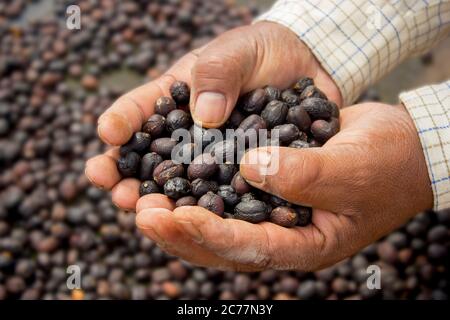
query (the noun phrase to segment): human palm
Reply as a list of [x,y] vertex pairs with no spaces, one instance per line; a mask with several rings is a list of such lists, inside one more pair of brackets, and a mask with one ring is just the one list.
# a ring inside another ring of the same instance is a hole
[[[277,176],[262,176],[260,166],[247,163],[248,153],[240,167],[242,175],[254,186],[293,202],[314,207],[312,225],[288,229],[266,222],[256,225],[233,219],[223,219],[200,207],[175,207],[173,201],[161,194],[150,194],[139,199],[139,181],[131,178],[121,180],[116,167],[119,147],[114,147],[105,154],[89,159],[86,168],[87,177],[96,185],[112,190],[112,201],[121,208],[137,212],[137,224],[143,233],[158,243],[164,250],[196,264],[224,269],[245,270],[260,270],[268,268],[313,270],[329,265],[349,255],[397,227],[416,212],[431,207],[432,197],[426,166],[413,122],[403,107],[378,104],[364,104],[343,109],[341,113],[341,131],[321,148],[300,149],[280,148],[278,152],[270,152],[271,148],[255,149],[249,152],[260,152],[280,164]],[[137,88],[120,98],[100,117],[98,127],[99,136],[107,143],[116,146],[125,143],[152,113],[155,100],[160,96],[167,95],[171,84],[175,79],[187,82],[192,88],[190,108],[195,121],[200,122],[206,127],[218,127],[226,121],[240,94],[265,85],[287,87],[301,76],[311,76],[319,88],[340,105],[341,101],[339,90],[305,45],[288,29],[272,23],[259,23],[252,26],[240,28],[226,33],[202,48],[188,54],[179,61],[161,78]],[[198,97],[204,93],[215,93],[205,100]]]

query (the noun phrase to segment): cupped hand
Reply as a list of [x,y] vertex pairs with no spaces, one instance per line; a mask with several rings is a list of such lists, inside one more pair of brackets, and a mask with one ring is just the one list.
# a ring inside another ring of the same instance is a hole
[[[239,28],[226,32],[205,46],[189,53],[182,58],[160,78],[133,90],[118,99],[98,120],[98,134],[105,143],[114,146],[118,146],[127,142],[133,133],[140,130],[141,126],[153,112],[155,100],[162,96],[168,96],[170,85],[176,80],[186,81],[191,87],[190,108],[194,121],[206,127],[219,127],[227,120],[240,94],[269,85],[285,88],[291,85],[301,76],[308,76],[314,79],[315,83],[328,97],[339,105],[341,104],[340,92],[331,78],[320,66],[310,51],[298,37],[287,28],[275,23],[261,22],[253,25]],[[116,168],[116,161],[118,157],[118,147],[113,147],[110,151],[88,160],[86,167],[86,174],[89,180],[97,186],[112,191],[112,200],[117,206],[130,211],[134,211],[138,197],[139,180],[128,178],[122,180]]]
[[[294,203],[308,205],[314,207],[312,224],[306,227],[286,228],[267,222],[256,225],[233,219],[223,219],[200,207],[174,207],[173,201],[162,195],[153,194],[142,197],[137,204],[137,225],[144,234],[158,243],[164,250],[198,265],[245,271],[254,271],[266,269],[285,269],[316,270],[330,265],[349,256],[403,224],[417,212],[431,208],[433,200],[425,159],[413,121],[402,105],[395,106],[373,103],[367,103],[346,108],[341,113],[341,131],[320,148],[301,149],[268,147],[251,150],[245,155],[240,167],[241,173],[252,185]],[[265,168],[274,161],[278,162],[278,173],[264,177]],[[261,164],[246,161],[256,153]]]

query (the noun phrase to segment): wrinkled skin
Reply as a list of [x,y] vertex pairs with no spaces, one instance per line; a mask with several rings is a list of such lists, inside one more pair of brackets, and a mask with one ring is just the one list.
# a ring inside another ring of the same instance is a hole
[[[288,229],[266,222],[255,225],[240,220],[223,219],[201,207],[175,207],[173,201],[161,194],[150,194],[139,199],[139,181],[131,178],[121,180],[116,168],[117,147],[113,147],[105,154],[90,159],[86,166],[86,175],[93,184],[112,191],[113,202],[121,208],[137,212],[136,222],[141,231],[168,252],[198,265],[245,271],[269,269],[285,269],[316,270],[334,263],[352,254],[401,225],[416,213],[432,206],[433,198],[424,157],[414,124],[404,107],[373,103],[367,103],[346,108],[341,111],[341,131],[321,148],[304,149],[282,148],[277,152],[271,149],[254,149],[251,153],[259,152],[261,165],[279,161],[279,172],[273,176],[261,176],[258,165],[248,163],[249,154],[245,155],[240,172],[252,185],[290,201],[314,207],[313,222],[309,227]],[[192,88],[190,107],[195,121],[207,127],[217,127],[224,123],[231,112],[239,94],[270,84],[284,89],[301,76],[310,76],[324,93],[339,105],[343,103],[339,90],[305,45],[287,29],[274,23],[258,23],[227,32],[200,49],[188,54],[179,61],[163,76],[128,93],[117,100],[99,119],[98,132],[103,141],[113,146],[124,144],[152,113],[155,100],[162,95],[168,95],[170,85],[175,79],[186,81]],[[224,109],[205,112],[205,104],[217,108],[224,101]],[[207,101],[198,98],[200,93],[214,92]]]

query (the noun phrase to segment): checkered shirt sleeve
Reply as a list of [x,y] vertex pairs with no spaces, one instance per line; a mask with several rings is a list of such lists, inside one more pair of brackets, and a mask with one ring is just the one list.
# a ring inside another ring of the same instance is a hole
[[355,0],[278,0],[270,10],[259,17],[258,21],[265,20],[279,23],[289,28],[303,40],[335,81],[341,91],[344,101],[344,105],[349,105],[371,84],[375,82],[409,56],[427,51],[432,45],[450,33],[450,0],[425,0],[421,1],[415,0],[394,1],[380,0],[359,1]]
[[400,94],[400,99],[407,109],[414,120],[422,146],[427,164],[434,197],[434,208],[438,210],[450,207],[450,80],[444,83],[428,86]]
[[[339,87],[346,105],[352,104],[359,95],[370,85],[374,83],[408,57],[425,52],[441,39],[449,35],[450,29],[450,0],[396,0],[392,1],[382,0],[359,1],[353,0],[278,0],[270,10],[259,17],[258,21],[270,21],[279,23],[291,29],[311,50]],[[434,208],[437,210],[450,207],[450,80],[443,84],[430,86],[401,94],[400,99],[414,120],[425,155],[434,196]]]

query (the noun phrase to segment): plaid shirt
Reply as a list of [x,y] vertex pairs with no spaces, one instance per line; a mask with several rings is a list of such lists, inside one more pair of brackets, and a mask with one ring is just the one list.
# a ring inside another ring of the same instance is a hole
[[[345,104],[352,104],[362,91],[386,74],[408,57],[425,52],[437,42],[448,35],[450,30],[450,0],[407,0],[401,1],[371,0],[367,1],[345,0],[330,1],[324,0],[278,0],[272,8],[258,19],[276,22],[288,27],[298,35],[309,47],[340,88]],[[400,94],[400,99],[410,113],[415,123],[422,145],[427,163],[434,196],[434,205],[436,210],[450,207],[450,80],[442,84],[426,87]]]

